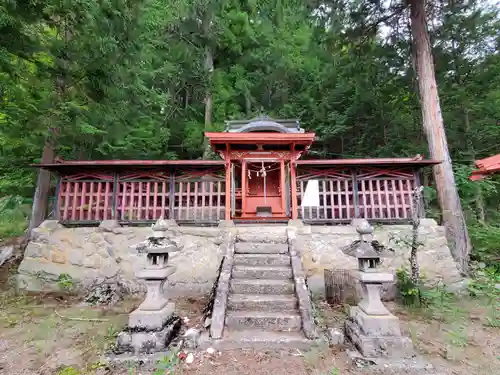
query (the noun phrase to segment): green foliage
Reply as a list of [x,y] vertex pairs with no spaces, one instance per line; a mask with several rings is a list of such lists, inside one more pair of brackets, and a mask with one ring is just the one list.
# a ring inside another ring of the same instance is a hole
[[418,284],[414,283],[411,278],[408,270],[404,268],[401,268],[396,271],[397,286],[399,301],[405,306],[412,308],[425,309],[432,313],[435,312],[443,312],[448,309],[455,297],[450,293],[446,289],[444,286],[439,284],[433,287],[426,286],[425,279],[421,274],[421,279]]
[[0,240],[4,238],[19,236],[23,234],[27,226],[27,219],[29,208],[26,204],[26,200],[18,196],[7,196],[0,199]]
[[58,277],[57,282],[58,286],[62,289],[67,291],[71,290],[74,286],[74,281],[73,279],[70,275],[65,273],[61,273]]
[[[222,130],[225,120],[265,114],[276,117],[299,117],[305,129],[316,132],[318,139],[310,153],[311,157],[335,158],[412,156],[418,153],[428,156],[428,146],[422,128],[416,76],[411,63],[411,40],[406,12],[394,12],[400,4],[377,4],[366,1],[307,2],[297,1],[224,1],[178,0],[102,1],[80,0],[71,2],[51,0],[23,1],[10,0],[0,4],[0,195],[33,196],[35,176],[29,165],[38,162],[46,141],[54,141],[56,154],[66,159],[199,159],[204,153],[203,131]],[[468,179],[474,160],[499,152],[500,126],[500,57],[498,53],[500,26],[499,12],[486,7],[483,2],[444,1],[432,14],[433,22],[429,24],[448,143],[466,216],[472,226],[471,235],[474,245],[474,258],[490,265],[498,258],[499,176],[474,183]],[[16,235],[24,230],[24,219],[19,212],[0,216],[0,236]],[[424,174],[431,186],[425,190],[428,217],[440,218],[430,170]],[[212,101],[211,123],[204,123],[208,93]],[[213,57],[213,70],[206,68],[207,52]]]
[[500,227],[491,225],[474,225],[470,227],[470,235],[474,245],[474,252],[472,255],[472,259],[485,264],[490,267],[495,269],[497,273],[500,273]]
[[497,268],[491,267],[485,267],[484,268],[482,264],[479,268],[474,271],[474,279],[469,283],[468,288],[469,294],[474,297],[481,298],[486,298],[490,304],[493,303],[500,304],[500,290],[498,287],[500,284],[500,273]]
[[174,374],[175,368],[175,366],[179,363],[179,359],[176,352],[175,351],[164,357],[161,360],[157,361],[155,371],[154,369],[153,375],[170,375]]
[[64,367],[64,368],[58,371],[57,374],[58,375],[82,375],[81,371],[78,370],[73,367]]

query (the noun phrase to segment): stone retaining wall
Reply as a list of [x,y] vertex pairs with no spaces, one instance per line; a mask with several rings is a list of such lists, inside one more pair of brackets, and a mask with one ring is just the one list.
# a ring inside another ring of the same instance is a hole
[[[132,292],[141,290],[142,286],[135,277],[135,272],[143,268],[145,256],[137,253],[133,246],[143,241],[152,233],[150,227],[122,227],[112,221],[104,221],[100,227],[67,228],[54,221],[46,221],[34,230],[19,269],[18,284],[21,289],[38,291],[58,288],[57,278],[64,273],[83,285],[102,281],[107,278],[120,280]],[[277,227],[271,226],[234,226],[230,223],[222,222],[219,228],[178,226],[173,222],[168,236],[182,247],[181,251],[173,255],[168,263],[176,266],[177,270],[168,281],[167,291],[174,294],[191,295],[208,293],[213,285],[225,248],[221,246],[231,231],[248,241],[264,240],[271,235],[279,242],[286,242],[286,226]],[[288,228],[296,233],[297,250],[300,254],[309,286],[313,293],[324,294],[324,283],[323,274],[325,269],[357,269],[356,259],[344,253],[341,248],[352,243],[358,236],[354,226],[310,226],[292,221]],[[425,277],[432,282],[440,280],[450,285],[462,280],[458,270],[447,246],[443,227],[437,225],[434,220],[424,219],[421,224],[420,239],[425,245],[419,250],[419,261]],[[412,229],[407,225],[376,226],[373,237],[385,246],[391,247],[395,251],[384,258],[382,268],[392,271],[408,263],[409,248],[401,245],[401,241],[409,238]],[[263,233],[268,233],[267,237],[263,239]]]
[[[27,247],[21,264],[18,271],[18,284],[21,289],[32,290],[52,290],[58,288],[57,279],[61,273],[67,274],[78,283],[86,285],[107,279],[115,279],[126,285],[131,292],[143,290],[135,276],[136,272],[144,267],[145,255],[139,254],[134,247],[152,234],[151,227],[121,227],[117,222],[109,221],[103,222],[100,227],[84,227],[70,228],[64,227],[56,221],[46,221],[33,231],[32,238]],[[168,284],[174,288],[165,288],[170,292],[183,295],[204,293],[210,291],[223,255],[221,245],[224,239],[225,231],[219,228],[199,227],[177,227],[174,222],[168,233],[169,237],[182,248],[180,252],[172,254],[168,264],[177,266],[177,271],[168,280]]]
[[[297,238],[297,246],[301,251],[303,265],[308,277],[308,285],[313,293],[324,294],[324,269],[330,269],[357,270],[357,259],[346,254],[341,250],[359,238],[353,225],[344,226],[300,226],[296,228]],[[429,283],[442,282],[447,285],[451,286],[463,280],[449,250],[446,240],[444,227],[440,226],[432,219],[422,219],[419,234],[419,239],[423,244],[418,253],[418,259],[423,275]],[[388,271],[394,271],[403,266],[409,267],[409,261],[410,249],[408,245],[411,238],[411,225],[386,225],[374,227],[373,239],[395,251],[383,256],[381,268]],[[385,298],[392,298],[389,294]]]

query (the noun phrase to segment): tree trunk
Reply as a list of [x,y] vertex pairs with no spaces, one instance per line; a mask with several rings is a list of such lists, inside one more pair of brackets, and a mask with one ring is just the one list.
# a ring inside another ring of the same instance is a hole
[[431,158],[442,162],[433,168],[439,204],[441,209],[446,230],[447,239],[453,256],[462,271],[467,272],[469,254],[471,246],[467,228],[462,210],[451,162],[441,113],[430,40],[427,27],[425,8],[425,0],[410,0],[412,35],[415,43],[417,72],[422,109],[423,125],[429,146]]
[[[32,230],[40,225],[46,217],[48,208],[48,203],[50,190],[51,174],[48,170],[39,169],[36,188],[33,201],[31,218],[29,224],[26,239],[28,239],[31,234]],[[41,163],[52,163],[54,160],[54,146],[51,138],[47,137],[43,150],[41,161]]]
[[[208,8],[204,15],[202,27],[203,35],[205,41],[204,66],[207,76],[207,83],[204,101],[205,106],[204,127],[204,131],[209,131],[212,123],[212,111],[213,103],[211,87],[213,72],[214,68],[213,53],[210,43],[210,31],[212,19],[211,12]],[[208,140],[204,137],[204,146],[203,159],[208,159],[211,154],[211,149]]]

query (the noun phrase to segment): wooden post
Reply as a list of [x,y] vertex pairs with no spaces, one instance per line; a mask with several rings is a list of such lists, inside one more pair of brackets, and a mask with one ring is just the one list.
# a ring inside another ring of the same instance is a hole
[[353,198],[354,212],[354,216],[355,218],[359,218],[359,202],[358,191],[357,176],[356,178],[357,173],[355,169],[352,172],[352,184]]
[[286,205],[285,186],[285,165],[284,160],[280,160],[280,184],[281,198],[282,210],[285,214],[286,210]]
[[471,248],[471,244],[456,185],[441,112],[430,39],[427,26],[425,6],[425,0],[409,0],[412,35],[414,43],[420,99],[422,110],[423,127],[428,141],[431,158],[442,162],[433,168],[438,200],[444,221],[448,243],[452,254],[462,270],[466,271],[468,267],[468,259]]
[[291,182],[291,199],[292,219],[294,220],[298,219],[297,197],[297,193],[296,188],[297,188],[296,173],[296,166],[293,161],[294,161],[293,158],[290,162]]
[[[169,208],[168,219],[175,219],[174,211],[175,207],[175,174],[171,172],[169,178]],[[162,193],[165,194],[165,192]],[[163,212],[162,215],[163,217]]]
[[226,174],[225,177],[225,220],[231,220],[231,164],[230,160],[226,160],[225,171]]
[[[119,217],[117,219],[117,206],[118,184],[118,173],[114,171],[113,178],[113,185],[112,200],[111,204],[112,208],[111,217],[114,220],[119,220],[123,218]],[[124,205],[122,205],[122,210],[124,209]],[[122,193],[125,194],[125,191]]]
[[242,160],[242,173],[241,178],[242,184],[242,215],[247,212],[246,211],[246,198],[247,182],[247,178],[246,173],[247,175],[246,164],[246,160]]
[[[28,229],[26,233],[26,239],[28,239],[33,229],[39,226],[45,219],[47,212],[51,178],[51,173],[49,170],[39,169],[37,181],[33,202],[31,218]],[[54,150],[53,141],[49,135],[45,143],[43,150],[41,161],[42,164],[48,164],[54,162]]]
[[62,181],[61,175],[59,174],[57,178],[56,192],[55,196],[54,209],[54,219],[56,220],[60,220],[60,208],[59,206],[61,201],[61,197],[60,196],[62,193],[61,189]]

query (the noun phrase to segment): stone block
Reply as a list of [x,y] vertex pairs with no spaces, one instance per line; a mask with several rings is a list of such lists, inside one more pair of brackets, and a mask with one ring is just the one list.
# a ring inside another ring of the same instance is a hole
[[36,228],[38,229],[50,232],[54,231],[58,229],[62,229],[65,227],[64,226],[60,224],[58,220],[45,220]]
[[290,266],[290,256],[283,254],[234,254],[234,261],[235,265],[258,266]]
[[128,331],[120,332],[117,337],[116,346],[118,352],[131,352],[136,354],[141,353],[151,353],[164,351],[178,332],[181,326],[181,321],[178,317],[168,322],[165,326],[158,330],[152,331],[138,331],[140,332]]
[[279,295],[265,294],[257,295],[233,294],[228,299],[228,308],[231,310],[256,310],[277,312],[284,311],[291,311],[297,308],[298,302],[297,298],[292,295]]
[[369,315],[367,314],[356,306],[352,307],[350,312],[351,318],[360,328],[365,335],[374,336],[401,336],[401,332],[400,328],[399,319],[395,316],[391,314],[389,315]]
[[67,257],[65,252],[58,250],[54,250],[52,251],[51,252],[51,260],[53,263],[64,264],[67,262]]
[[220,220],[218,226],[220,228],[230,228],[235,227],[235,225],[234,221],[230,220]]
[[252,329],[254,328],[268,330],[298,331],[301,327],[301,317],[293,311],[289,313],[281,312],[245,311],[232,311],[227,313],[225,322],[227,328],[238,330]]
[[233,277],[237,278],[250,279],[292,279],[292,270],[290,266],[256,266],[258,267],[250,266],[234,266],[232,273]]
[[50,247],[47,245],[43,243],[34,242],[30,242],[26,248],[25,252],[25,256],[31,257],[34,258],[39,258],[50,259]]
[[163,328],[166,323],[173,315],[175,306],[173,303],[168,303],[163,309],[154,311],[155,310],[148,310],[146,311],[137,309],[129,314],[129,319],[128,326],[134,329],[155,330],[159,330]]
[[13,256],[14,250],[14,246],[10,245],[11,246],[4,246],[0,247],[0,266],[2,265]]
[[272,230],[268,228],[260,228],[260,231],[247,231],[239,229],[238,232],[237,238],[239,242],[265,243],[278,244],[287,244],[288,240],[288,236],[286,232],[286,226],[282,229],[278,228]]
[[89,268],[93,268],[100,269],[102,265],[102,259],[98,254],[94,254],[89,257],[87,257],[84,259],[83,266]]
[[232,293],[243,294],[294,294],[294,283],[288,280],[252,280],[232,279],[230,285],[230,290]]
[[104,220],[100,223],[99,228],[103,231],[108,231],[112,232],[113,230],[117,228],[121,228],[121,225],[120,225],[118,220]]
[[335,328],[329,328],[327,332],[328,339],[331,346],[342,345],[343,345],[345,341],[345,337],[344,333],[341,329]]
[[364,357],[376,357],[407,358],[413,356],[415,353],[413,349],[413,345],[410,339],[402,336],[368,336],[363,333],[358,325],[351,321],[346,321],[345,326],[346,334]]
[[79,251],[78,249],[73,249],[75,250],[70,250],[68,253],[68,263],[72,265],[78,266],[82,266],[84,262],[85,257],[83,251]]
[[241,242],[235,244],[235,252],[238,254],[288,254],[288,245],[283,243],[269,243],[247,242]]

